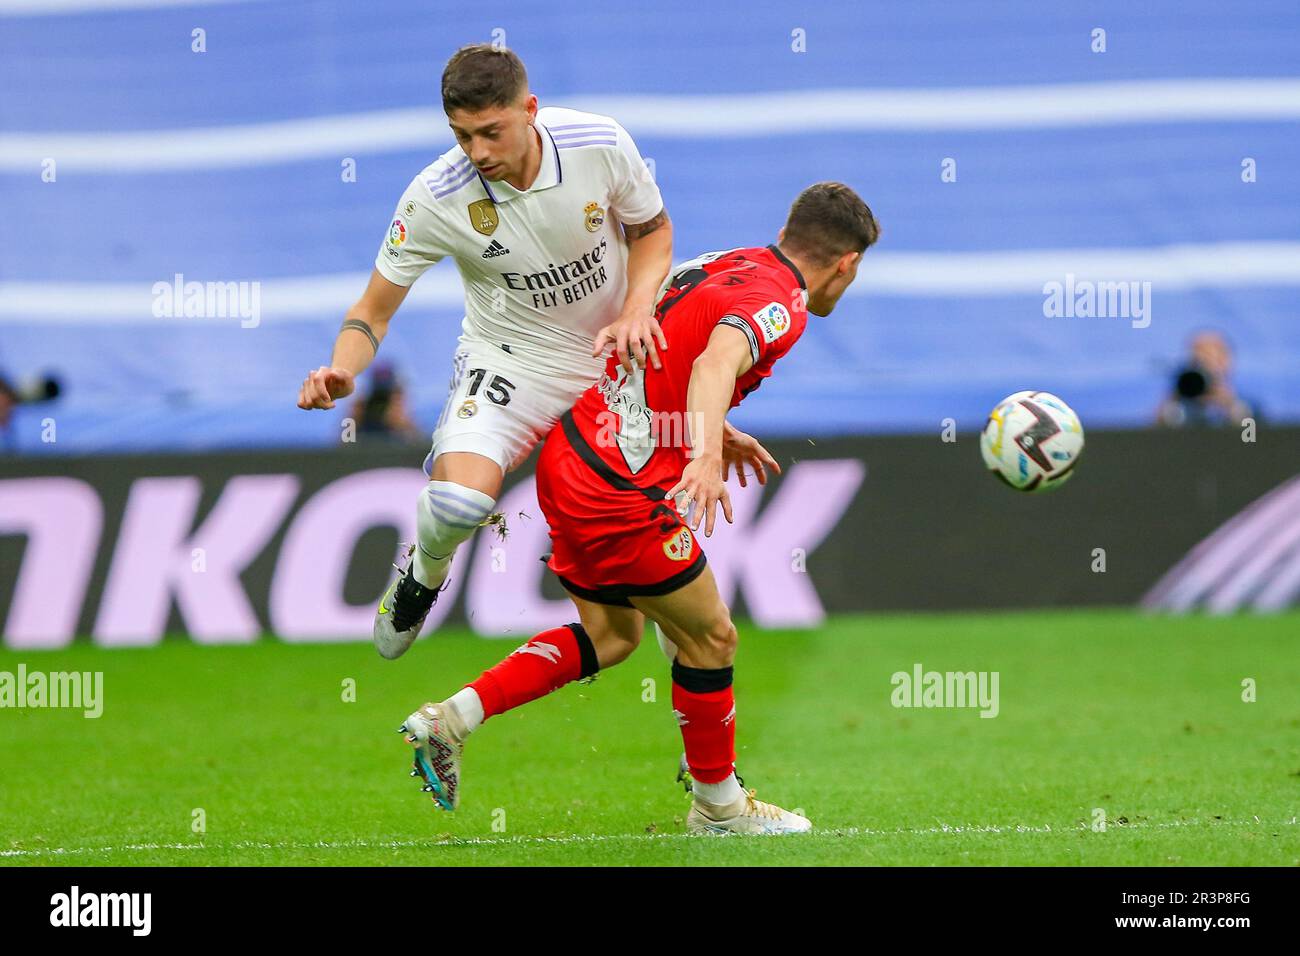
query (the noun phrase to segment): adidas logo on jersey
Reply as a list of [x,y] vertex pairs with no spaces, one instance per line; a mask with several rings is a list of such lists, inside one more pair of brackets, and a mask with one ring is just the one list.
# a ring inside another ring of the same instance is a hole
[[487,248],[482,254],[482,258],[486,259],[509,254],[510,250],[502,245],[499,241],[493,240]]

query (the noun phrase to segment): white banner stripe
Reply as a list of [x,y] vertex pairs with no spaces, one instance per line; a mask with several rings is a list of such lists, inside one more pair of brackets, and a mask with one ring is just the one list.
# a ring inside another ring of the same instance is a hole
[[[1090,127],[1137,123],[1300,121],[1300,79],[1274,79],[1189,79],[1029,86],[904,89],[836,89],[770,93],[659,96],[629,95],[564,98],[563,105],[614,116],[638,137],[708,140],[799,135],[811,132],[974,130]],[[241,125],[123,132],[16,132],[0,135],[0,172],[39,172],[43,159],[54,158],[62,171],[118,173],[182,169],[235,168],[409,150],[450,148],[451,139],[442,110],[431,106]]]
[[149,12],[173,7],[196,6],[242,3],[264,3],[268,0],[0,0],[0,18],[35,17],[102,13]]
[[868,250],[857,281],[847,290],[849,295],[946,296],[998,295],[1041,292],[1045,282],[1064,282],[1070,274],[1077,282],[1151,282],[1155,291],[1240,286],[1300,285],[1300,242],[1234,242],[1172,245],[1148,248],[1057,249],[972,252],[903,253]]
[[[1153,295],[1186,289],[1243,286],[1300,286],[1300,242],[1240,242],[1127,249],[1070,249],[966,253],[869,251],[848,296],[939,298],[1003,295],[1042,295],[1045,282],[1062,282],[1072,274],[1076,288],[1080,282],[1152,282]],[[210,322],[214,319],[152,318],[153,281],[96,283],[0,281],[0,323],[37,321],[59,323]],[[339,317],[359,297],[368,280],[368,272],[259,280],[260,314],[269,321],[305,321]],[[407,300],[417,307],[459,310],[464,298],[459,272],[448,267],[432,270],[416,283]],[[183,281],[228,283],[254,280],[253,276],[190,274]],[[164,276],[155,281],[174,285],[174,276]]]

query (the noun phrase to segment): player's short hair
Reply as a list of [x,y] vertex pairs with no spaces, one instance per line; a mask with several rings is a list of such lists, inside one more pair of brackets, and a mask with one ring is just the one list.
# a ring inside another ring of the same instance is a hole
[[449,114],[456,110],[475,112],[488,108],[511,105],[528,90],[527,74],[522,60],[512,51],[485,43],[466,45],[456,51],[449,60],[442,75],[441,90],[444,111]]
[[828,264],[848,252],[863,252],[879,239],[880,227],[871,210],[852,188],[839,182],[819,182],[803,190],[792,204],[784,229],[783,245],[821,265]]

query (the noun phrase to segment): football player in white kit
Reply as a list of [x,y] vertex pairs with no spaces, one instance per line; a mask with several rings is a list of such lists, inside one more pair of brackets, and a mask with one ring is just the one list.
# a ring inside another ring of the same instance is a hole
[[653,314],[654,300],[671,264],[672,230],[656,183],[627,132],[610,117],[553,107],[539,109],[518,55],[480,43],[462,48],[449,60],[442,77],[443,105],[458,144],[418,174],[399,200],[363,297],[347,312],[329,364],[309,373],[300,390],[299,408],[329,408],[353,391],[355,377],[371,363],[394,313],[419,275],[445,256],[454,259],[464,281],[466,308],[447,402],[435,430],[424,468],[430,478],[417,503],[417,541],[377,609],[373,635],[380,655],[394,659],[410,648],[445,582],[454,551],[491,515],[506,473],[521,462],[604,369],[603,351],[612,343],[630,372],[633,362],[659,364],[657,349],[666,346]]

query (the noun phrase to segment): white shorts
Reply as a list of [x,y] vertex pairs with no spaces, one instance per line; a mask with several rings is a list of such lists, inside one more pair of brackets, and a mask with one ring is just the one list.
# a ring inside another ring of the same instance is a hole
[[493,344],[462,341],[455,355],[448,399],[432,436],[432,448],[424,463],[424,472],[430,475],[434,458],[447,452],[472,452],[496,461],[505,473],[523,463],[534,448],[577,399],[599,376],[599,370],[583,375],[539,371],[524,360]]

